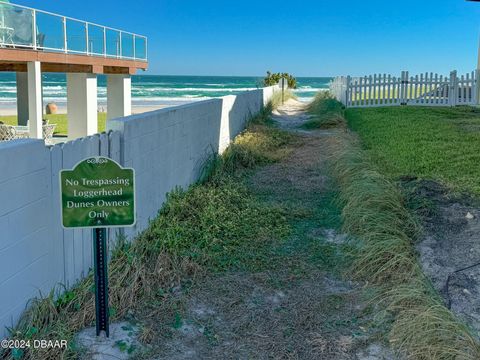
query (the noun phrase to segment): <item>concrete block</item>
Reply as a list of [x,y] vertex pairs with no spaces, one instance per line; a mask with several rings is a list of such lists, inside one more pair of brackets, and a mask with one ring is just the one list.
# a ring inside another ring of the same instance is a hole
[[47,197],[45,197],[24,207],[12,212],[7,215],[9,224],[10,236],[11,242],[15,239],[22,239],[28,235],[33,233],[46,226],[49,224],[49,218],[52,213],[48,210],[50,205]]
[[14,211],[45,197],[51,195],[48,193],[49,185],[46,181],[50,181],[50,174],[48,174],[46,170],[40,170],[21,177],[4,182],[0,187],[0,198],[3,200],[0,203],[0,216]]
[[[19,139],[17,140],[4,142],[0,142],[0,170],[0,184],[7,180],[19,177],[23,175],[28,174],[47,167],[47,164],[49,160],[49,150],[46,148],[43,140],[29,139]],[[15,158],[15,162],[11,160]]]
[[[0,263],[0,283],[20,272],[28,267],[40,258],[48,255],[47,244],[49,240],[47,236],[48,232],[48,228],[43,228],[21,239],[17,240],[14,244],[0,251],[0,258],[3,260]],[[48,267],[41,271],[48,275]]]

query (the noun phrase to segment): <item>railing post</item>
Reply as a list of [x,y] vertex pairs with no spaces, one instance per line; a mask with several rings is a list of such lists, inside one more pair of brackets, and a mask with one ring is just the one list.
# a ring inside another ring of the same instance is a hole
[[121,58],[122,56],[122,32],[119,32],[119,55],[116,56]]
[[34,50],[37,50],[37,35],[36,16],[36,11],[35,8],[32,12],[33,19],[32,20],[32,28],[33,26],[32,33],[32,43]]
[[107,52],[106,35],[106,29],[107,28],[103,27],[103,53],[104,57],[107,57]]
[[133,39],[133,59],[136,60],[136,37],[134,33],[132,37]]
[[66,53],[68,52],[67,41],[67,34],[66,21],[66,17],[63,17],[63,28],[64,44],[63,43],[64,48],[64,52]]
[[83,24],[85,25],[86,42],[86,54],[88,55],[90,54],[89,45],[89,38],[88,23]]

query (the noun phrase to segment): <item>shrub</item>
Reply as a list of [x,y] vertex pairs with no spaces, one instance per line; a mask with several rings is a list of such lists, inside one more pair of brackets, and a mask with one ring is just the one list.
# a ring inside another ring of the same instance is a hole
[[287,79],[288,85],[288,87],[292,89],[296,89],[297,87],[297,81],[295,77],[290,74],[286,73],[272,73],[269,71],[267,71],[267,75],[264,79],[264,85],[267,86],[272,86],[278,84],[281,79],[283,78]]

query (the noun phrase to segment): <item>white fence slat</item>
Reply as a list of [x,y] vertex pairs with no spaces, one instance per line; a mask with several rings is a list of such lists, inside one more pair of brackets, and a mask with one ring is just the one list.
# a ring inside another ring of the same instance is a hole
[[[421,76],[420,77],[418,86],[419,88],[419,92],[420,94],[423,93],[424,82],[424,78],[423,73],[419,75]],[[420,104],[419,103],[423,105],[424,103],[424,98],[420,96],[419,96],[417,100],[416,104]]]
[[386,104],[389,105],[391,104],[391,97],[390,99],[391,93],[391,76],[392,75],[388,74],[387,81],[387,93]]
[[[75,258],[74,235],[74,230],[68,229],[64,229],[64,241],[65,277],[65,285],[68,287],[72,286],[75,282]],[[72,169],[76,162],[75,151],[75,141],[64,143],[62,148],[63,158],[62,157],[63,162],[62,167],[64,169]]]
[[51,235],[53,240],[53,258],[56,264],[52,264],[54,270],[52,276],[56,283],[64,284],[66,283],[65,270],[64,247],[64,231],[61,223],[60,188],[59,173],[63,166],[63,153],[61,145],[51,146],[50,151],[52,194],[52,218],[53,226],[51,227],[52,231]]
[[440,74],[439,79],[438,91],[439,99],[439,104],[442,105],[444,104],[444,92],[443,79],[443,75]]
[[421,91],[420,87],[419,86],[419,78],[418,74],[416,74],[414,80],[414,100],[415,104],[418,104],[418,98]]
[[100,134],[99,135],[99,155],[102,156],[109,157],[109,141],[108,134],[104,133]]

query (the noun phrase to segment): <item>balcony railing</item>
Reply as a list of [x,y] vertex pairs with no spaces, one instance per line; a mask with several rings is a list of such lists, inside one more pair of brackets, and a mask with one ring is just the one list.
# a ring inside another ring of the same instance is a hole
[[55,14],[14,4],[7,3],[0,1],[0,48],[10,48],[31,49],[41,51],[58,52],[132,60],[147,61],[147,38],[143,36]]

